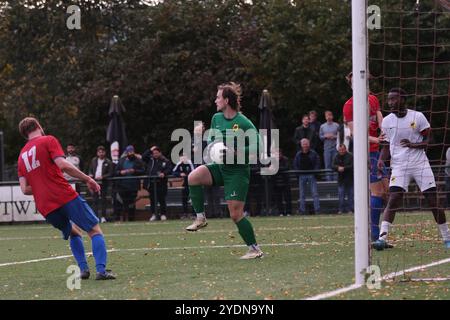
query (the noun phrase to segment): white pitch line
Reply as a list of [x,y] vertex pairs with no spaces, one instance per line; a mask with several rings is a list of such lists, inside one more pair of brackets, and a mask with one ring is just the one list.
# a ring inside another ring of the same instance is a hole
[[363,285],[358,284],[354,284],[347,287],[339,289],[332,291],[327,292],[317,295],[304,299],[307,300],[320,300],[328,298],[341,294],[346,293],[353,290],[361,288]]
[[424,265],[414,267],[397,272],[394,272],[386,275],[382,277],[382,280],[386,280],[385,281],[405,274],[406,273],[413,272],[418,270],[425,269],[429,267],[431,267],[447,263],[450,263],[450,258],[446,258],[441,260]]
[[[131,236],[147,236],[170,235],[180,235],[193,234],[185,230],[180,231],[171,231],[132,233],[105,233],[105,238],[112,237],[118,237],[122,236],[126,237]],[[343,226],[325,226],[303,227],[295,227],[291,228],[287,227],[280,227],[266,228],[264,227],[255,229],[255,232],[266,231],[285,231],[308,230],[333,229],[342,229],[353,228],[353,226]],[[30,240],[61,239],[61,236],[38,236],[36,237],[1,237],[0,241],[19,240]],[[235,229],[229,229],[207,230],[202,229],[198,234],[205,233],[236,233],[239,232]]]
[[[253,216],[249,218],[252,220],[277,221],[286,221],[286,219],[299,220],[297,221],[310,220],[320,220],[345,219],[349,218],[353,219],[353,215],[349,214],[336,215],[336,214],[319,215],[303,216],[295,214],[288,217],[266,216]],[[118,222],[111,222],[106,225],[110,226],[114,228],[120,227],[135,226],[158,226],[171,224],[182,225],[186,224],[181,220],[171,220],[167,222],[156,221],[158,222],[150,222],[146,221],[138,222],[128,222],[124,223]],[[0,231],[4,228],[8,230],[28,230],[51,229],[52,227],[44,221],[43,221],[38,224],[31,225],[27,224],[22,226],[17,225],[13,226],[0,224]],[[428,212],[411,212],[406,214],[409,216],[419,216],[429,214]],[[209,220],[216,221],[227,221],[227,218],[212,218]],[[429,223],[426,219],[425,223]]]
[[[177,247],[165,247],[143,248],[114,249],[106,250],[110,253],[117,252],[147,251],[155,251],[178,250],[193,250],[210,249],[233,248],[239,248],[248,247],[245,245],[218,245],[214,246],[199,246]],[[0,264],[0,267],[25,264],[32,263],[55,260],[64,259],[74,257],[71,255],[64,255],[58,256],[45,258],[22,261],[4,263]],[[277,243],[261,244],[260,247],[276,247],[283,246],[287,247],[292,246],[306,246],[310,245],[314,246],[321,245],[330,244],[330,242],[296,242],[292,243]],[[334,242],[333,244],[345,245],[342,243]],[[92,255],[92,252],[88,252],[87,255]]]
[[[355,227],[352,225],[337,225],[335,226],[315,226],[285,227],[263,227],[254,229],[256,232],[267,231],[288,231],[309,230],[348,229],[352,229]],[[106,238],[110,237],[133,236],[147,236],[170,235],[182,235],[190,233],[184,230],[179,231],[168,231],[132,233],[105,233]],[[42,240],[61,239],[61,236],[37,236],[35,237],[0,237],[0,241],[21,240]],[[238,231],[235,229],[228,229],[208,230],[204,230],[204,229],[199,232],[204,233],[233,233]],[[404,228],[418,226],[428,226],[432,223],[427,224],[421,223],[415,223],[413,224],[400,224],[393,226],[393,231],[395,231],[395,228]]]
[[440,277],[436,278],[413,278],[405,280],[407,282],[439,282],[450,281],[450,277],[446,277],[442,278],[443,277]]
[[[382,277],[381,280],[389,280],[398,276],[404,275],[406,273],[424,269],[435,266],[447,263],[450,263],[450,258],[444,259],[427,264],[413,267],[401,271],[390,273]],[[306,300],[319,300],[329,298],[358,289],[364,286],[363,284],[354,284],[343,288],[327,292],[304,299]]]
[[66,255],[62,256],[59,256],[46,258],[30,260],[25,261],[13,262],[4,263],[0,264],[0,267],[6,266],[17,265],[32,263],[46,261],[56,260],[60,259],[64,259],[72,257],[72,255]]

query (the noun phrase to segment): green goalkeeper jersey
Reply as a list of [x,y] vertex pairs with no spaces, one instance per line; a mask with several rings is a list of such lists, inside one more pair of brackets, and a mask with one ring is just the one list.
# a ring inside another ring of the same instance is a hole
[[222,112],[214,114],[212,118],[210,131],[208,137],[208,144],[221,138],[223,142],[228,148],[233,148],[236,152],[234,164],[225,164],[228,166],[249,166],[249,156],[257,157],[258,147],[260,137],[256,128],[248,118],[239,111],[234,118],[230,119],[225,118]]

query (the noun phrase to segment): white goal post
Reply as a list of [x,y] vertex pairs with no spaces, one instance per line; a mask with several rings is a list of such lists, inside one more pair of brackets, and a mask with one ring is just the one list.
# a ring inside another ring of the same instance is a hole
[[367,85],[368,83],[367,44],[367,5],[366,0],[352,0],[351,8],[352,10],[352,61],[353,83],[353,115],[354,135],[353,139],[354,165],[354,194],[355,203],[354,208],[355,212],[354,219],[355,249],[355,284],[360,285],[364,285],[366,271],[369,264],[369,196],[368,173],[368,95]]

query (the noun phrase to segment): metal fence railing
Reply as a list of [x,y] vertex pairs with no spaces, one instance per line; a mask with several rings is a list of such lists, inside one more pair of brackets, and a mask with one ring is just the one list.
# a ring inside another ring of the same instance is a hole
[[[284,171],[272,176],[266,175],[261,175],[259,170],[252,170],[250,182],[245,209],[250,215],[259,216],[298,214],[301,210],[301,200],[300,193],[302,186],[299,182],[301,176],[312,175],[316,180],[320,209],[318,213],[314,208],[314,198],[309,184],[303,189],[305,202],[304,214],[321,213],[337,213],[339,202],[338,184],[335,173],[330,170],[303,171],[295,170]],[[160,177],[143,175],[135,177],[114,177],[98,182],[106,187],[103,197],[95,197],[89,192],[84,184],[75,182],[77,191],[94,207],[95,211],[103,211],[108,221],[120,219],[124,210],[121,206],[121,195],[127,186],[125,182],[136,181],[136,196],[134,200],[137,210],[136,219],[148,219],[150,215],[150,192],[154,192],[154,199],[158,198],[158,185],[162,181]],[[177,218],[186,214],[193,214],[192,207],[186,193],[183,178],[172,176],[167,176],[167,188],[166,201],[168,218]],[[228,217],[227,208],[223,187],[205,188],[205,204],[206,212],[209,217]],[[450,185],[450,181],[445,174],[445,166],[433,166],[439,193],[442,203],[448,206],[448,196]],[[405,196],[404,207],[412,210],[421,209],[426,206],[422,201],[421,194],[413,182],[409,191]],[[0,182],[0,186],[18,186],[17,180],[7,182]],[[158,213],[161,209],[159,202],[156,207]],[[0,212],[2,207],[0,197]],[[149,188],[145,186],[153,186]]]

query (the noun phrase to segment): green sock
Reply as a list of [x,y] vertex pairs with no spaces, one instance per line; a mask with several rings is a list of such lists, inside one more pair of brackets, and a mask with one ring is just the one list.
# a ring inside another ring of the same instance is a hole
[[249,246],[257,244],[256,243],[256,241],[254,232],[253,227],[249,220],[245,217],[238,222],[236,224],[238,228],[239,233],[243,239],[245,243]]
[[203,186],[197,185],[190,185],[189,188],[189,195],[192,201],[192,205],[194,209],[195,213],[204,213],[204,197]]

